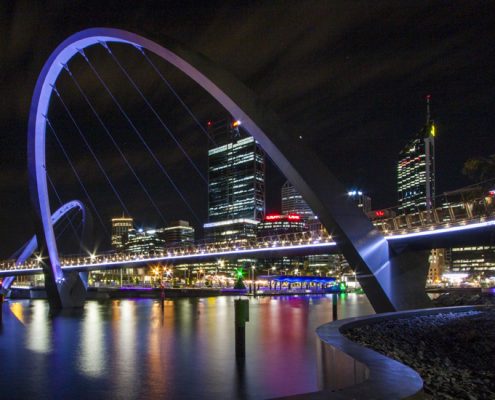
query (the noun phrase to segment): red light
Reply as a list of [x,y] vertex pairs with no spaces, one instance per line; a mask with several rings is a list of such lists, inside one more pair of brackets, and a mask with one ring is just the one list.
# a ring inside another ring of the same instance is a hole
[[491,190],[488,192],[489,196],[490,196],[494,197],[495,195],[495,190]]
[[301,219],[300,215],[294,214],[283,215],[277,214],[268,214],[270,215],[266,215],[265,220],[270,221],[286,220],[291,221],[298,221]]
[[381,217],[385,216],[385,212],[382,210],[379,210],[375,211],[375,216],[377,217]]
[[209,122],[208,120],[207,125],[209,128],[212,124],[212,122],[210,121]]

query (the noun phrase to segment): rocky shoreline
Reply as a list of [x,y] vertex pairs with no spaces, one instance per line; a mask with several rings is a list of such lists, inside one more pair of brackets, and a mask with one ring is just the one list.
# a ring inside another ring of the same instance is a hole
[[495,307],[480,311],[472,311],[457,313],[444,313],[426,316],[420,316],[383,321],[343,332],[349,339],[408,365],[419,373],[424,381],[427,397],[437,399],[495,399]]

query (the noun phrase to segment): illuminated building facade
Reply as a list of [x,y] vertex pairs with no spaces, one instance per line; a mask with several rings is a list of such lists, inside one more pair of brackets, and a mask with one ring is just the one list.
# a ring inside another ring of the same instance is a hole
[[172,247],[186,245],[194,243],[194,235],[195,231],[188,221],[179,220],[171,222],[169,226],[163,229],[163,237],[165,241],[167,247]]
[[446,249],[432,249],[429,258],[429,267],[427,279],[427,283],[432,284],[436,284],[441,282],[443,273],[445,272],[446,266]]
[[471,276],[495,277],[495,246],[468,246],[464,247],[459,247],[451,248],[449,252],[449,257],[448,261],[450,272],[458,272],[467,273]]
[[348,192],[348,198],[354,202],[355,202],[358,207],[365,213],[368,214],[371,210],[371,198],[365,194],[360,190],[352,190]]
[[434,123],[431,119],[429,110],[430,102],[430,96],[427,96],[427,116],[426,123],[423,127],[413,139],[409,141],[399,154],[399,159],[397,167],[397,177],[398,193],[399,213],[405,213],[434,209],[435,190],[435,127]]
[[124,249],[126,242],[128,238],[128,234],[129,230],[133,229],[133,218],[127,217],[121,216],[123,217],[111,218],[111,242],[112,248],[116,251],[120,251]]
[[306,225],[304,221],[300,215],[291,213],[286,215],[274,214],[267,215],[262,222],[258,224],[257,229],[258,237],[262,237],[289,233],[293,233],[305,231],[307,229]]
[[254,138],[243,131],[239,121],[225,120],[213,123],[209,121],[208,126],[210,136],[214,142],[208,152],[208,223],[204,224],[206,239],[218,242],[252,238],[256,237],[256,227],[263,217],[265,209],[265,159],[264,152]]
[[286,215],[289,214],[296,214],[300,215],[303,220],[306,221],[311,218],[315,218],[315,215],[309,206],[293,185],[287,180],[282,187],[281,192],[281,206],[282,214]]
[[156,252],[160,252],[164,251],[165,247],[165,241],[163,238],[163,229],[151,229],[147,230],[139,229],[138,230],[134,229],[129,230],[127,240],[125,243],[125,251],[129,253],[135,254]]

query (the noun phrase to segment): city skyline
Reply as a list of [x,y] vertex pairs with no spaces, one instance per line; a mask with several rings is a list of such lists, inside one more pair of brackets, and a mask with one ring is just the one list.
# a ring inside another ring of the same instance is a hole
[[[378,208],[396,205],[395,165],[398,151],[421,126],[424,119],[424,95],[432,93],[432,114],[437,125],[437,193],[462,186],[468,182],[460,173],[463,161],[470,156],[490,155],[491,110],[489,76],[495,59],[489,49],[488,19],[493,10],[480,4],[470,7],[458,4],[459,10],[447,7],[453,14],[444,16],[442,7],[432,5],[403,8],[389,4],[374,8],[367,6],[360,9],[342,5],[326,7],[317,2],[302,6],[305,16],[292,34],[297,7],[291,4],[284,11],[280,4],[248,8],[216,2],[210,7],[169,8],[169,20],[175,19],[171,26],[157,30],[154,36],[171,36],[190,44],[237,75],[275,109],[295,134],[303,137],[345,185],[358,187],[369,193]],[[75,8],[68,11],[73,24],[56,32],[43,23],[40,29],[45,31],[43,44],[37,47],[33,29],[27,25],[21,36],[28,45],[10,41],[6,55],[11,62],[5,67],[11,83],[2,86],[3,107],[0,116],[2,135],[1,143],[2,177],[0,184],[3,194],[2,219],[10,229],[2,232],[1,254],[7,256],[33,232],[30,217],[25,164],[25,136],[29,103],[37,74],[47,56],[65,36],[89,25],[83,14],[75,17]],[[8,38],[20,29],[16,16],[44,19],[43,11],[22,9],[24,2],[19,2],[2,13]],[[129,30],[143,31],[138,21],[143,21],[147,13],[143,10],[143,15],[133,22],[126,22],[126,11],[112,21],[109,11],[93,17],[93,23],[117,24]],[[267,43],[264,47],[253,34],[253,28],[276,15],[280,17],[279,26],[267,34]],[[267,193],[269,211],[277,211],[274,201],[284,180],[272,176],[273,193]],[[239,27],[238,40],[246,45],[236,47],[232,41],[221,38],[221,32]],[[372,33],[370,25],[375,17],[384,14],[387,9],[391,16],[382,20],[382,32]],[[331,16],[336,21],[336,15],[347,16],[331,30],[322,18]],[[382,43],[379,36],[395,34],[402,37]],[[37,48],[36,57],[27,57],[26,48]],[[467,146],[462,145],[467,134],[477,137]],[[47,17],[54,18],[62,12],[54,7]],[[318,46],[308,47],[305,43],[319,37]],[[157,27],[159,18],[154,17],[147,29]],[[237,10],[235,22],[229,19],[230,11]],[[223,24],[224,28],[212,32],[209,28]],[[312,79],[299,79],[299,75],[311,75]],[[195,30],[191,25],[200,21]],[[416,60],[409,66],[406,60]]]

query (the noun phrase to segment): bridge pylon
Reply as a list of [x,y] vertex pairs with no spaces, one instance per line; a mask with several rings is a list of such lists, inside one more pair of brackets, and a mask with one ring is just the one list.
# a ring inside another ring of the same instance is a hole
[[51,275],[51,271],[50,268],[44,269],[45,287],[51,310],[52,309],[78,308],[83,307],[86,299],[87,285],[87,281],[77,272],[63,272],[62,278],[55,281]]

